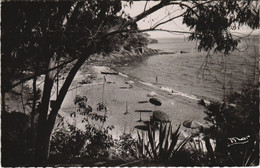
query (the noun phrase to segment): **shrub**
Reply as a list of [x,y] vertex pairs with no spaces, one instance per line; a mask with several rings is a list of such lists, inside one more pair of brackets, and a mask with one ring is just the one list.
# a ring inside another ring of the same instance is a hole
[[110,147],[111,147],[114,145],[114,141],[111,134],[110,136],[108,133],[110,129],[111,131],[114,127],[113,126],[109,126],[100,130],[95,127],[91,126],[92,125],[87,125],[86,127],[87,139],[88,137],[87,143],[84,149],[84,155],[85,155],[97,158],[98,157],[104,156],[108,156]]
[[147,158],[157,162],[161,162],[163,163],[170,162],[168,161],[174,162],[175,156],[178,151],[182,148],[189,138],[189,137],[182,141],[178,143],[178,138],[180,134],[179,131],[180,125],[178,128],[173,134],[172,129],[172,128],[171,124],[164,123],[160,123],[158,136],[159,140],[158,142],[155,141],[156,137],[155,129],[152,130],[152,128],[150,124],[148,124],[148,139],[143,136],[142,138],[139,133],[138,131],[138,141],[137,146],[138,156],[141,158]]
[[116,140],[116,144],[117,150],[118,151],[120,156],[125,157],[137,157],[136,145],[137,141],[137,140],[133,138],[131,134],[124,134],[119,137],[119,140]]
[[[103,156],[108,156],[109,148],[114,145],[114,141],[111,135],[109,135],[109,131],[115,127],[111,126],[103,127],[103,125],[106,120],[106,116],[100,115],[92,111],[92,107],[87,104],[87,97],[83,96],[76,96],[74,100],[74,104],[79,107],[76,112],[72,112],[70,116],[76,118],[77,114],[81,116],[81,122],[85,124],[85,129],[78,129],[75,125],[69,124],[67,130],[65,127],[64,120],[63,123],[58,125],[63,125],[63,128],[58,128],[53,134],[51,140],[51,149],[52,155],[58,156],[62,157],[63,161],[67,159],[71,159],[79,157],[84,157],[88,156],[96,158]],[[90,124],[89,120],[95,121],[101,123],[101,128],[94,124]]]
[[73,125],[69,125],[69,129],[68,131],[61,129],[58,131],[53,133],[51,141],[51,149],[52,155],[55,155],[62,156],[64,160],[68,159],[72,159],[78,157],[83,157],[87,156],[94,157],[94,158],[104,156],[108,156],[108,151],[111,146],[113,146],[114,142],[111,135],[108,134],[108,131],[112,129],[114,127],[107,127],[100,130],[93,126],[86,124],[86,128],[84,131],[77,128]]
[[81,152],[85,145],[86,140],[87,142],[87,137],[84,132],[84,131],[81,130],[72,125],[68,125],[68,130],[62,129],[53,133],[51,140],[51,144],[50,148],[52,153],[52,155],[61,155],[63,156],[65,160],[70,158],[80,156],[82,152]]
[[2,133],[1,144],[2,144],[1,155],[2,166],[19,166],[27,164],[31,161],[33,153],[33,144],[31,136],[32,138],[34,131],[35,130],[31,130],[29,120],[30,122],[30,117],[22,113],[18,112],[12,112],[10,113],[6,112],[2,112],[2,118],[1,129]]
[[[248,87],[250,88],[243,89],[241,93],[234,93],[229,96],[226,103],[214,102],[208,105],[205,105],[207,117],[205,119],[213,125],[204,130],[205,136],[216,140],[216,150],[211,152],[210,156],[213,161],[212,164],[219,165],[242,166],[254,165],[258,165],[258,141],[259,137],[258,133],[259,125],[259,120],[258,116],[259,110],[259,91],[257,87]],[[236,137],[239,138],[248,137],[246,136],[250,137],[248,143],[243,144],[239,144],[228,146],[228,138]],[[208,141],[205,141],[209,149],[210,145]]]

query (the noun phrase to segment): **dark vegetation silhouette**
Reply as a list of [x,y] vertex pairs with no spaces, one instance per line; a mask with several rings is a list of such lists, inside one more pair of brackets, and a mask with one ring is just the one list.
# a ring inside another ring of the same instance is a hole
[[[240,93],[236,92],[231,94],[227,96],[227,101],[223,103],[217,102],[213,102],[208,105],[205,105],[207,117],[204,119],[209,122],[213,125],[203,130],[203,131],[208,138],[216,139],[216,148],[214,152],[210,153],[210,155],[212,158],[212,165],[244,166],[258,165],[259,163],[258,154],[259,156],[259,116],[259,86],[253,86],[246,86]],[[241,143],[233,141],[234,140],[229,141],[229,139],[233,138],[241,140],[244,139]]]
[[[176,32],[172,30],[163,30],[157,27],[182,16],[183,22],[191,29],[189,40],[198,40],[198,49],[207,51],[212,50],[216,52],[222,52],[226,55],[230,54],[237,46],[239,39],[234,39],[230,32],[230,28],[237,29],[242,26],[246,25],[253,29],[259,28],[259,8],[255,2],[251,1],[207,1],[203,2],[191,1],[186,2],[182,1],[176,1],[162,0],[156,5],[133,18],[122,13],[120,13],[122,5],[120,0],[112,1],[102,0],[100,1],[87,1],[37,2],[2,2],[2,33],[1,59],[2,65],[1,90],[2,110],[3,114],[8,111],[5,101],[5,95],[13,89],[29,80],[33,80],[32,86],[34,95],[31,114],[31,127],[34,128],[37,124],[35,143],[33,165],[42,166],[46,164],[49,158],[50,148],[50,140],[57,116],[60,108],[71,84],[76,74],[88,58],[94,54],[116,50],[121,47],[122,42],[128,42],[124,46],[125,50],[141,45],[146,45],[146,39],[137,32],[161,30],[161,31]],[[177,6],[183,9],[183,14],[158,23],[147,30],[142,30],[138,29],[136,22],[144,18],[150,14],[164,7],[170,5]],[[40,102],[38,106],[36,104],[37,90],[36,83],[39,79],[40,75],[44,75],[44,85]],[[60,85],[60,89],[57,89],[57,99],[51,103],[50,96],[54,85]],[[60,83],[61,71],[67,72],[62,74],[64,82]],[[135,40],[137,37],[141,40],[137,44]],[[36,113],[38,121],[34,124]],[[129,1],[129,5],[134,2]],[[2,155],[7,154],[3,151]]]

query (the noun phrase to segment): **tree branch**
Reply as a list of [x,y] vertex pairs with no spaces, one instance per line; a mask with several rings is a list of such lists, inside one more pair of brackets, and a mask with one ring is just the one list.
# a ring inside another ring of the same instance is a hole
[[169,5],[169,3],[164,3],[166,2],[162,1],[160,3],[154,6],[146,11],[145,11],[142,13],[133,18],[134,19],[130,22],[134,23],[132,22],[137,22],[145,17],[158,10],[165,6]]
[[[110,36],[122,31],[122,29],[132,24],[137,22],[145,17],[158,10],[166,6],[171,5],[181,5],[186,7],[194,12],[197,17],[199,17],[198,15],[193,9],[197,7],[198,5],[191,7],[189,5],[179,2],[172,2],[167,0],[163,0],[158,4],[138,15],[131,20],[127,21],[126,23],[122,25],[118,25],[110,28],[105,34],[105,36]],[[162,23],[157,24],[155,28],[159,26],[160,25],[167,23],[167,22],[175,19],[182,16],[179,15],[175,17],[166,21],[161,24]],[[211,0],[198,4],[201,5],[213,2],[213,0]],[[153,30],[154,29],[149,29],[149,31]],[[185,12],[182,14],[183,15]]]
[[3,89],[3,92],[7,92],[14,88],[15,87],[23,83],[36,77],[37,76],[44,75],[42,74],[47,74],[49,72],[58,68],[61,68],[69,63],[70,63],[76,60],[77,59],[79,58],[73,58],[73,59],[63,63],[57,66],[50,69],[45,70],[41,72],[35,74],[24,78],[10,85]]
[[52,130],[54,126],[55,120],[59,110],[62,103],[75,76],[80,68],[84,63],[86,59],[88,59],[90,55],[94,52],[94,47],[90,46],[92,47],[88,47],[87,53],[82,54],[80,57],[74,65],[70,71],[68,75],[59,92],[59,95],[58,95],[53,107],[48,117],[49,128],[48,129]]
[[171,15],[175,12],[180,10],[182,9],[177,9],[179,10],[173,11],[161,19],[157,21],[154,25],[156,25],[163,21],[164,19]]
[[153,31],[162,31],[172,33],[188,34],[197,34],[199,33],[195,33],[187,31],[178,31],[163,29],[157,29],[153,28],[155,29],[148,29],[138,30],[138,32],[142,32]]
[[[46,75],[44,85],[43,93],[41,101],[41,103],[39,111],[40,115],[39,116],[39,122],[44,122],[47,118],[48,111],[50,99],[51,89],[52,91],[54,77],[54,73],[53,71],[49,71]],[[49,62],[48,69],[52,69],[55,66],[57,57],[54,53],[53,55],[54,56],[50,58]]]
[[138,15],[131,20],[128,21],[122,25],[117,25],[113,27],[112,27],[106,31],[105,36],[110,36],[114,34],[118,33],[118,31],[132,24],[137,22],[145,17],[158,10],[170,4],[168,1],[164,0],[163,0],[158,4]]
[[157,28],[147,28],[149,29],[135,30],[132,31],[128,30],[119,30],[116,32],[114,33],[121,33],[125,32],[132,33],[138,33],[152,31],[162,31],[172,33],[188,34],[194,34],[201,35],[198,33],[196,33],[188,31],[178,31],[163,29],[159,28],[155,29]]
[[179,15],[169,19],[163,22],[159,23],[158,24],[153,26],[152,29],[153,29],[159,26],[171,21],[180,17],[187,13],[187,11]]
[[[7,92],[11,90],[13,88],[19,85],[24,82],[34,78],[34,77],[39,76],[44,74],[48,74],[47,73],[58,68],[60,68],[67,64],[72,62],[77,59],[79,58],[75,58],[71,60],[63,63],[53,68],[49,69],[46,70],[30,76],[24,78],[19,80],[19,81],[10,85],[5,88],[1,88],[3,89],[3,92]],[[71,8],[70,11],[69,11],[67,16],[65,16],[62,22],[62,27],[65,29],[67,25],[69,20],[73,14],[75,10],[75,9],[78,5],[78,2],[74,2],[74,3]]]
[[62,24],[62,26],[65,30],[66,28],[66,27],[70,18],[71,18],[75,10],[75,9],[78,5],[78,1],[74,2],[74,3],[71,7],[68,13],[64,18]]
[[[213,2],[213,0],[209,0],[211,1],[207,1],[202,3],[198,3],[194,1],[192,2],[196,4],[196,5],[192,7],[186,4],[180,2],[178,3],[181,7],[184,6],[192,11],[193,11],[194,14],[199,18],[200,17],[194,10],[194,8],[199,7],[197,6],[202,5]],[[177,4],[175,3],[169,3],[172,5],[173,4]]]
[[145,4],[144,11],[142,12],[145,12],[147,5],[149,1],[150,0],[147,0]]

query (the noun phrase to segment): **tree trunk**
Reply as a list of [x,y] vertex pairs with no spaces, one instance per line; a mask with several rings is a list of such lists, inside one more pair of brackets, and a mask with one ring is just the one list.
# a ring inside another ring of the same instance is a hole
[[[52,88],[54,80],[53,80],[54,75],[46,75],[45,79],[44,90],[42,99],[39,112],[40,112],[38,123],[37,136],[36,146],[35,157],[35,165],[40,166],[44,166],[46,163],[49,157],[49,150],[51,134],[54,127],[57,114],[71,84],[75,76],[80,68],[84,63],[87,58],[92,54],[92,50],[89,51],[91,52],[85,54],[79,58],[70,71],[62,87],[50,113],[48,117],[47,113],[48,115],[48,109],[49,105],[51,88]],[[51,63],[53,61],[50,61],[50,65]],[[49,72],[52,73],[53,71]]]
[[50,139],[51,134],[51,130],[48,129],[48,122],[46,121],[42,121],[40,125],[40,123],[38,123],[37,137],[36,146],[35,155],[34,166],[45,166],[49,157]]
[[36,109],[37,93],[37,78],[36,74],[38,73],[38,67],[39,61],[37,60],[35,67],[35,75],[33,79],[33,102],[32,106],[31,119],[31,127],[33,131],[34,129],[34,125],[35,115]]
[[23,93],[24,87],[24,83],[22,83],[21,88],[21,101],[23,109],[23,113],[26,114],[25,106],[24,102]]
[[64,99],[73,80],[75,76],[80,68],[84,63],[87,58],[91,55],[93,51],[91,49],[89,52],[84,54],[84,56],[81,56],[70,71],[64,83],[61,88],[58,96],[50,113],[48,120],[48,124],[52,132],[52,130],[55,124],[56,117]]
[[[48,129],[47,114],[48,116],[49,105],[52,87],[53,87],[54,78],[54,74],[55,70],[48,72],[45,77],[44,88],[40,106],[39,109],[39,116],[37,128],[36,151],[35,149],[35,164],[37,164],[37,166],[41,166],[45,164],[45,163],[48,159],[49,155],[49,144],[51,132],[52,131]],[[50,59],[48,69],[50,69],[54,67],[56,62],[56,57],[54,54],[53,57]]]
[[[93,44],[92,44],[86,49],[87,53],[82,54],[73,67],[70,71],[65,81],[53,106],[48,117],[48,110],[51,90],[53,85],[53,77],[51,74],[55,73],[52,71],[48,72],[45,78],[44,88],[43,95],[41,103],[39,110],[40,115],[39,116],[37,134],[36,148],[35,155],[35,159],[37,166],[41,166],[45,164],[49,157],[49,150],[51,133],[54,126],[57,114],[64,99],[73,80],[76,74],[87,58],[94,52],[95,48]],[[166,4],[160,4],[152,9],[147,11],[145,15],[141,15],[137,17],[134,21],[140,20],[140,19],[164,6]],[[130,22],[123,25],[117,26],[113,28],[106,32],[108,36],[109,34],[113,34],[113,31],[117,31],[121,28],[131,24]],[[55,64],[51,65],[52,60],[50,60],[49,69],[53,68]],[[97,46],[100,39],[95,40]]]
[[31,119],[31,128],[34,129],[34,121],[35,115],[37,96],[37,92],[36,94],[37,90],[36,84],[37,78],[37,76],[35,76],[35,78],[33,80],[33,102],[32,106]]
[[2,112],[6,112],[6,108],[5,97],[5,92],[2,91],[1,96],[1,100],[2,104],[1,102],[2,108]]

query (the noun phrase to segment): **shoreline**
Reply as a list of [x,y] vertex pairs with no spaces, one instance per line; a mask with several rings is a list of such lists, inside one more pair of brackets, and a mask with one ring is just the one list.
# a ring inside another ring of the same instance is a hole
[[134,59],[134,58],[118,64],[105,66],[116,72],[120,74],[125,77],[127,76],[128,78],[132,80],[136,80],[145,85],[150,86],[157,87],[157,89],[160,89],[177,96],[186,97],[184,98],[192,99],[198,102],[198,101],[203,100],[206,104],[210,104],[210,102],[218,101],[222,102],[220,100],[216,99],[210,99],[204,96],[193,95],[191,94],[182,92],[178,90],[176,90],[167,86],[164,86],[151,83],[144,81],[141,79],[136,78],[127,74],[123,74],[120,70],[120,68],[122,68],[133,65],[134,64],[137,62],[142,61],[149,58],[150,57],[156,55],[175,54],[178,52],[166,52],[162,50],[156,49],[158,50],[150,49],[157,52],[155,53],[149,53],[145,55],[139,59]]
[[[102,84],[105,75],[106,81],[104,95],[104,102],[107,106],[108,110],[107,115],[108,117],[105,126],[113,125],[116,127],[111,132],[114,138],[117,138],[124,133],[136,134],[136,130],[134,127],[138,125],[142,125],[144,123],[137,122],[141,115],[134,111],[143,110],[149,110],[154,111],[155,107],[149,103],[140,104],[139,101],[149,101],[147,94],[154,92],[157,94],[157,98],[162,101],[162,106],[156,108],[156,110],[160,110],[169,115],[174,130],[181,124],[181,130],[185,131],[189,130],[182,126],[183,121],[188,120],[195,120],[204,123],[204,117],[206,116],[204,113],[204,108],[198,105],[198,101],[177,95],[171,94],[159,87],[155,86],[150,86],[139,80],[130,77],[119,72],[119,75],[107,75],[101,74],[101,71],[113,71],[114,68],[103,66],[92,66],[97,77],[91,84],[84,84],[69,92],[66,97],[59,113],[72,123],[76,122],[70,118],[69,114],[75,106],[74,107],[73,100],[76,95],[87,96],[89,105],[95,110],[97,103],[102,101]],[[78,86],[80,81],[84,75],[80,70],[75,78],[71,88]],[[146,121],[149,120],[152,113],[141,113],[142,120]],[[130,88],[126,81],[133,81]],[[78,127],[82,127],[83,125],[77,122],[76,121]],[[127,110],[129,115],[123,115]],[[96,113],[104,114],[104,112],[98,112]],[[80,117],[75,120],[80,121]]]
[[[124,133],[133,133],[133,137],[136,132],[135,126],[144,124],[136,121],[140,118],[139,113],[135,112],[137,110],[155,110],[154,106],[150,103],[140,104],[137,102],[142,101],[149,101],[149,97],[146,96],[151,92],[158,93],[157,98],[161,100],[163,104],[161,107],[157,107],[156,110],[160,110],[163,111],[170,116],[172,123],[173,129],[177,128],[180,123],[181,127],[181,130],[188,130],[182,126],[183,121],[190,119],[191,120],[195,120],[204,123],[204,117],[206,116],[204,113],[204,108],[198,105],[198,101],[181,95],[176,92],[173,94],[169,94],[169,90],[163,86],[150,84],[122,73],[116,69],[119,64],[112,66],[105,66],[89,65],[83,66],[76,75],[71,85],[59,112],[60,115],[65,118],[66,121],[72,124],[76,121],[70,117],[71,112],[75,111],[76,109],[73,101],[76,95],[86,96],[88,98],[88,102],[95,110],[97,103],[102,102],[102,85],[106,75],[107,81],[105,88],[105,103],[108,107],[107,119],[106,126],[113,125],[116,127],[111,132],[113,137],[117,138]],[[153,54],[151,53],[145,55],[136,60],[134,55],[132,59],[126,61],[129,65],[135,61],[140,61],[140,59],[148,59],[149,57],[160,53],[157,52]],[[97,78],[88,84],[81,84],[82,81],[91,74],[95,74]],[[110,71],[112,70],[118,72],[120,75],[107,75],[101,74],[101,71]],[[152,113],[142,113],[142,120],[149,120]],[[79,117],[76,120],[77,126],[83,128]],[[128,106],[129,115],[124,115],[126,108],[126,101]],[[125,83],[130,80],[133,81],[132,88],[129,88],[129,84]],[[93,67],[93,70],[88,71],[88,67]],[[56,126],[60,120],[57,117]],[[55,93],[51,98],[55,100]],[[103,114],[105,112],[97,112]],[[124,66],[121,62],[121,66]]]

